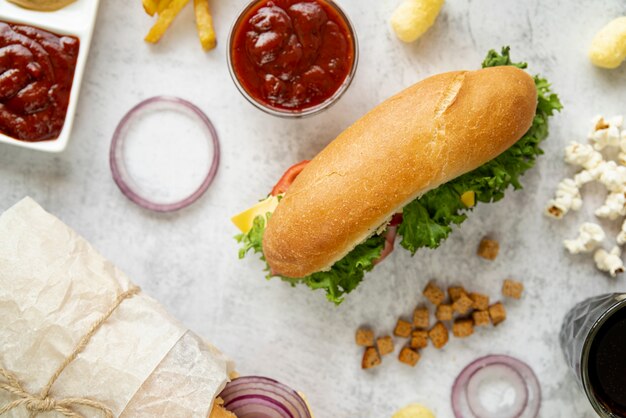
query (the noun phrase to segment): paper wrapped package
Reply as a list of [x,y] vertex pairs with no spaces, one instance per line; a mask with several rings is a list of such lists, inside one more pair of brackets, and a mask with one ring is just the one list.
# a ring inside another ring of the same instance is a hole
[[[125,275],[93,249],[90,244],[56,218],[46,212],[28,197],[0,216],[0,416],[26,418],[38,415],[42,409],[47,409],[45,417],[90,417],[111,416],[127,418],[181,417],[206,418],[213,406],[214,400],[228,381],[233,365],[219,351],[177,322],[155,301],[138,290]],[[100,319],[101,324],[87,341],[81,341]],[[12,408],[2,415],[2,406]],[[42,397],[42,391],[51,382],[49,389]],[[77,350],[76,358],[67,360]],[[84,342],[82,350],[76,348]]]

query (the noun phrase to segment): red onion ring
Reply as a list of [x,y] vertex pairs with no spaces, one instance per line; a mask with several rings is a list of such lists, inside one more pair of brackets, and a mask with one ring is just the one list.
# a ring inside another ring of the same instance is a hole
[[394,250],[394,245],[398,227],[402,223],[403,219],[403,213],[397,213],[393,215],[385,233],[385,245],[381,253],[380,257],[373,262],[374,266],[380,263]]
[[224,401],[223,408],[237,415],[238,418],[311,418],[307,404],[297,392],[281,383],[265,377],[250,376],[235,379],[228,384],[219,396]]
[[379,258],[374,261],[373,264],[376,265],[383,261],[394,249],[394,245],[397,232],[397,226],[389,226],[385,234],[385,245],[383,249]]
[[[504,355],[492,355],[477,359],[466,367],[456,379],[452,391],[452,406],[456,418],[535,418],[538,414],[541,402],[541,390],[536,375],[528,365],[515,358]],[[484,404],[481,393],[486,391],[485,386],[490,383],[498,383],[507,385],[509,390],[513,390],[515,397],[512,404],[494,409]]]
[[[203,111],[193,104],[181,98],[165,96],[157,96],[145,100],[133,107],[121,120],[114,133],[110,149],[109,160],[113,178],[115,182],[125,196],[138,205],[146,209],[159,212],[169,212],[179,210],[192,204],[204,194],[211,184],[217,172],[220,158],[220,148],[217,133],[212,123]],[[160,203],[149,200],[146,196],[142,195],[134,189],[132,180],[124,163],[122,148],[129,123],[136,117],[138,113],[163,104],[164,103],[175,108],[196,119],[200,122],[207,132],[207,137],[213,152],[212,162],[204,180],[195,191],[181,200],[171,203]]]

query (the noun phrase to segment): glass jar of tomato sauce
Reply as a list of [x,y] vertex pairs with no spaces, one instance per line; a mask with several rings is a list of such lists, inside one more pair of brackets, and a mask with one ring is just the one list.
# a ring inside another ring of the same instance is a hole
[[354,27],[342,9],[333,0],[254,0],[246,6],[235,21],[229,36],[228,60],[230,72],[234,83],[245,98],[258,108],[272,115],[284,117],[302,117],[317,113],[331,106],[348,88],[354,76],[358,61],[358,44]]

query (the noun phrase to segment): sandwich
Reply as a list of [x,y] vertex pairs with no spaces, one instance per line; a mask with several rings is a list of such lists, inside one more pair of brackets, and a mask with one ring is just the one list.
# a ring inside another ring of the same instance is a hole
[[500,200],[508,188],[521,189],[520,176],[534,165],[536,159],[542,152],[540,145],[548,136],[548,118],[563,107],[545,79],[525,73],[526,63],[513,63],[506,46],[501,52],[490,51],[479,70],[448,72],[426,78],[380,104],[343,132],[314,158],[291,167],[279,181],[267,198],[231,219],[243,231],[237,238],[241,245],[240,258],[251,252],[260,254],[268,269],[268,277],[279,277],[293,284],[302,283],[313,289],[324,289],[329,300],[337,304],[363,280],[364,275],[390,254],[397,239],[402,247],[414,254],[421,248],[437,248],[449,235],[454,227],[461,224],[477,202],[489,203]]

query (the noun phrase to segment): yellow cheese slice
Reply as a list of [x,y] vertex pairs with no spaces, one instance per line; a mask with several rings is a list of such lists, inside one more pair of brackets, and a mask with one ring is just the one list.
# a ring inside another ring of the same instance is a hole
[[471,207],[475,206],[476,203],[475,198],[475,192],[473,191],[468,191],[464,193],[463,193],[461,197],[461,200],[463,204],[467,207]]
[[231,220],[244,234],[248,233],[252,227],[254,219],[259,215],[264,216],[269,212],[272,213],[280,202],[277,196],[271,196],[266,199],[256,204],[250,208],[232,217]]
[[435,416],[430,410],[423,406],[418,404],[411,404],[396,412],[391,418],[435,418]]

